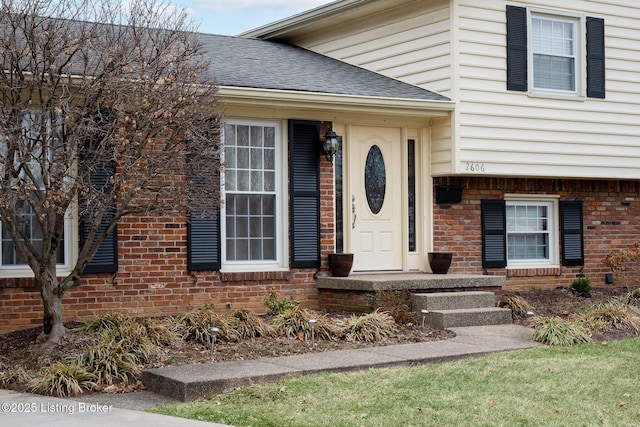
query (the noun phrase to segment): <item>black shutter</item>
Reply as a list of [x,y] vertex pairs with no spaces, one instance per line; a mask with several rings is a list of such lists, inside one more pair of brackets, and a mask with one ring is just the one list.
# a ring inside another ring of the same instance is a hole
[[221,268],[220,243],[220,232],[219,209],[212,214],[206,215],[189,211],[187,227],[187,259],[189,271],[218,270]]
[[586,20],[587,42],[587,96],[594,98],[605,98],[605,37],[604,20],[599,18],[587,17]]
[[482,231],[482,262],[483,268],[495,268],[506,267],[507,263],[506,252],[506,212],[504,200],[481,200],[481,207]]
[[291,267],[298,268],[318,268],[320,264],[320,190],[319,167],[319,146],[320,122],[311,121],[289,120],[289,151],[290,195],[290,233]]
[[[220,212],[220,206],[212,206],[206,213],[197,211],[192,209],[188,211],[187,224],[187,271],[209,271],[220,270],[221,266]],[[220,158],[216,156],[205,156],[201,154],[187,154],[188,178],[190,187],[200,187],[208,185],[215,185],[220,186],[220,177],[218,171],[213,172],[213,176],[203,176],[203,170],[197,166],[199,162],[207,162],[220,163]],[[189,147],[189,140],[185,141]],[[215,178],[212,183],[211,179],[204,178]]]
[[[109,233],[83,271],[83,273],[116,273],[118,269],[117,242],[117,223],[115,228]],[[102,189],[110,186],[110,177],[116,172],[116,165],[114,161],[106,163],[93,174],[90,179],[92,185],[96,188]],[[80,222],[80,243],[84,246],[89,232],[92,225],[91,214],[86,212]],[[112,219],[115,211],[115,206],[110,206],[107,211],[103,216],[97,234],[101,233]]]
[[565,266],[575,266],[584,265],[583,230],[582,201],[560,201],[561,219],[562,243],[562,264]]
[[507,33],[506,39],[507,51],[507,90],[524,91],[528,91],[527,70],[527,19],[526,8],[513,6],[508,5],[506,9]]

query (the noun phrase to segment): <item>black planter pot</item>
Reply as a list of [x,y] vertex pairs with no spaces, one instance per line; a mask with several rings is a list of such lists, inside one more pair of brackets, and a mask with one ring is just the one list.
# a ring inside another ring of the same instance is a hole
[[447,273],[452,261],[452,253],[448,252],[429,252],[428,255],[428,261],[433,274],[447,274]]
[[353,262],[353,253],[333,253],[328,255],[329,269],[333,276],[338,277],[346,277],[350,274]]

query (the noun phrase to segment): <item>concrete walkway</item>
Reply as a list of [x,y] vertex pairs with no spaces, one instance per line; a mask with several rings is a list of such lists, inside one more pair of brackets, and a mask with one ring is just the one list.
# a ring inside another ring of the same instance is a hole
[[216,426],[223,427],[222,425],[148,413],[135,410],[125,409],[114,406],[110,403],[81,401],[21,393],[0,389],[0,425],[4,427],[132,427],[212,427]]
[[[532,330],[518,325],[496,325],[452,328],[457,337],[449,340],[317,353],[264,359],[171,367],[151,370],[144,372],[144,383],[150,391],[122,394],[95,394],[69,399],[59,399],[0,390],[0,425],[5,426],[116,426],[120,427],[152,425],[156,427],[173,426],[179,427],[216,426],[216,424],[193,421],[147,413],[142,411],[158,406],[207,397],[239,387],[324,371],[339,372],[381,367],[404,366],[443,362],[500,352],[531,348],[540,345],[531,340]],[[22,410],[17,412],[7,412],[5,408]]]

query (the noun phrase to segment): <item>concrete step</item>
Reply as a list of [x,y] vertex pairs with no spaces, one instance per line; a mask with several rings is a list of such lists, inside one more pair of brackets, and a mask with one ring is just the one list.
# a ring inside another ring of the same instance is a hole
[[412,303],[413,311],[420,313],[423,308],[430,311],[435,310],[464,309],[491,307],[495,307],[495,293],[486,291],[465,291],[463,292],[446,292],[424,293],[418,293],[412,294]]
[[506,308],[490,307],[485,308],[473,308],[459,309],[439,310],[429,311],[425,318],[425,323],[432,327],[446,329],[455,327],[511,324],[512,320],[511,310]]

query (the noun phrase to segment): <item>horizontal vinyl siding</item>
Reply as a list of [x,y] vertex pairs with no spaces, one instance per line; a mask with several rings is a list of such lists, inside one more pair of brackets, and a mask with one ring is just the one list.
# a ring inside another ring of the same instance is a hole
[[449,96],[452,88],[451,77],[451,62],[450,23],[448,2],[443,0],[412,2],[408,5],[388,9],[381,13],[374,14],[322,32],[309,34],[305,37],[291,40],[295,44],[349,63]]
[[[458,103],[456,143],[456,173],[466,173],[467,164],[481,163],[486,175],[587,177],[602,178],[640,178],[640,66],[640,5],[634,0],[607,2],[572,0],[562,2],[562,10],[605,19],[606,99],[585,98],[581,101],[554,99],[528,96],[526,92],[506,91],[506,22],[505,9],[508,2],[501,0],[459,0],[457,10],[458,65],[459,89],[453,97]],[[554,0],[536,1],[535,7],[555,10],[558,3]]]
[[431,154],[430,156],[431,170],[432,175],[444,175],[449,174],[452,172],[451,168],[453,160],[451,156],[451,141],[452,137],[451,133],[452,125],[450,118],[438,118],[432,120],[431,133]]

